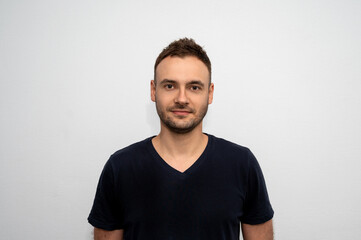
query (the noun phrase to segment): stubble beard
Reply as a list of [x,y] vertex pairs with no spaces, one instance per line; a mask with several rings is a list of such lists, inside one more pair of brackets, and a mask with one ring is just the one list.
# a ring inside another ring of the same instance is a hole
[[[179,105],[179,104],[172,107],[168,107],[164,112],[156,101],[155,100],[157,112],[163,124],[171,131],[175,133],[182,134],[188,133],[190,132],[198,126],[202,121],[206,114],[208,110],[208,104],[206,104],[200,108],[198,112],[193,109],[192,109],[190,114],[196,115],[195,116],[195,118],[193,118],[185,122],[181,123],[177,121],[174,121],[172,117],[171,116],[167,116],[167,112],[168,113],[172,114],[171,109],[188,109],[187,107],[183,105]],[[180,120],[183,118],[187,118],[185,117],[179,116],[178,119]]]

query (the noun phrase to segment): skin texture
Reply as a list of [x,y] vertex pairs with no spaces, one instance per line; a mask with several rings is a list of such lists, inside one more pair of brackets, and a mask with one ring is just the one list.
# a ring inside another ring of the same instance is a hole
[[273,234],[273,224],[272,220],[270,220],[262,224],[253,225],[245,224],[241,224],[242,232],[244,240],[272,240],[274,239]]
[[123,240],[123,232],[125,231],[121,230],[107,231],[102,229],[96,228],[94,228],[94,240]]
[[[205,64],[195,57],[190,56],[182,58],[176,57],[168,57],[162,60],[157,67],[156,72],[157,79],[151,81],[151,99],[156,105],[157,112],[160,118],[161,129],[159,134],[152,139],[153,146],[166,163],[178,171],[183,172],[186,170],[197,160],[204,150],[208,142],[208,136],[202,133],[202,121],[207,112],[208,106],[213,100],[214,85],[209,83],[209,73]],[[272,220],[263,224],[255,225],[241,224],[244,240],[273,240]],[[123,240],[123,230],[107,231],[95,228],[94,235],[94,240]]]
[[208,105],[212,103],[213,97],[214,85],[209,83],[209,74],[208,69],[205,64],[196,57],[189,56],[184,58],[176,57],[167,57],[159,64],[156,70],[157,81],[151,81],[151,98],[156,104],[157,111],[160,118],[161,128],[160,134],[152,139],[152,143],[159,154],[166,163],[178,171],[183,172],[187,169],[197,160],[204,150],[208,142],[208,138],[202,131],[202,121],[208,109]]
[[207,112],[208,106],[212,101],[213,93],[213,85],[209,86],[209,75],[207,67],[199,60],[195,57],[186,57],[182,58],[176,57],[167,57],[157,67],[157,82],[151,81],[151,98],[156,104],[157,112],[160,118],[163,131],[164,127],[173,132],[178,133],[188,133],[200,124]]

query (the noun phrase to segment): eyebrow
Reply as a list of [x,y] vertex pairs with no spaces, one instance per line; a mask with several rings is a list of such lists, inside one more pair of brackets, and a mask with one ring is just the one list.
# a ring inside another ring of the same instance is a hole
[[[188,85],[199,85],[203,87],[204,87],[204,83],[202,81],[198,80],[192,80],[192,81],[185,83]],[[160,84],[172,83],[173,84],[177,83],[177,81],[169,79],[162,79],[164,80],[160,81]]]
[[186,84],[193,85],[199,85],[203,87],[204,87],[204,83],[198,80],[193,80],[189,82]]
[[160,81],[160,84],[171,83],[176,83],[176,81],[174,80],[166,79],[162,79],[164,80]]

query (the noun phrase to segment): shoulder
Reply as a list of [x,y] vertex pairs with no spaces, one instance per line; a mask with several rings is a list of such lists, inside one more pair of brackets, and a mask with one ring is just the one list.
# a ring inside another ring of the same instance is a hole
[[223,164],[227,163],[231,164],[231,166],[244,169],[248,169],[253,166],[258,164],[256,159],[252,152],[249,148],[233,142],[215,136],[209,135],[212,142],[212,155],[219,159]]
[[114,167],[118,167],[121,165],[127,164],[133,161],[133,160],[142,158],[145,156],[149,155],[149,151],[148,149],[152,136],[141,141],[134,143],[115,152],[111,155],[107,163],[108,164],[113,166]]
[[252,154],[249,148],[230,141],[226,140],[222,138],[216,137],[212,135],[209,135],[213,142],[214,150],[219,153],[227,155],[235,155],[239,157],[246,157],[251,154]]
[[150,137],[143,140],[132,144],[128,146],[116,151],[116,152],[111,155],[116,158],[117,157],[130,154],[132,155],[143,151],[148,148],[147,147],[148,143],[150,142],[152,137]]

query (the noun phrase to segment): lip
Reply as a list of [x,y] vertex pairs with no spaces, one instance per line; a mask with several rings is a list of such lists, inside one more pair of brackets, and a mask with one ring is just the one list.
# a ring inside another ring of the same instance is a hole
[[181,110],[172,110],[172,113],[176,115],[179,115],[184,116],[190,114],[190,112],[189,111]]

